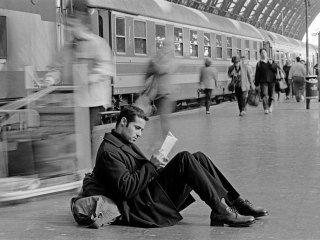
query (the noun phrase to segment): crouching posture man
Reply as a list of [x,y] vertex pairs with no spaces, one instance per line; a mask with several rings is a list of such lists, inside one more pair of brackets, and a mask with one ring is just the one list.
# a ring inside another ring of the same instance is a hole
[[106,133],[98,151],[95,166],[88,182],[84,181],[82,196],[102,195],[113,200],[116,204],[121,214],[121,224],[143,227],[161,227],[174,225],[182,219],[179,211],[191,204],[194,200],[190,194],[191,190],[195,191],[200,197],[212,210],[210,217],[212,226],[221,226],[225,224],[232,226],[248,226],[254,223],[256,217],[266,216],[268,212],[262,208],[254,207],[249,201],[241,199],[239,194],[207,156],[200,152],[192,154],[186,151],[179,153],[167,163],[166,159],[160,154],[155,154],[148,160],[134,143],[140,137],[148,119],[142,110],[134,106],[123,108],[118,118],[115,129],[110,133]]

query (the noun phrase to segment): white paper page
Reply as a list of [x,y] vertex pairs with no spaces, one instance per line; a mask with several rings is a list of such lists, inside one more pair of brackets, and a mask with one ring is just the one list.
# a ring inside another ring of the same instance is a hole
[[173,136],[173,134],[169,131],[159,151],[159,152],[163,154],[165,158],[168,156],[169,152],[170,152],[177,141],[178,140],[177,138]]

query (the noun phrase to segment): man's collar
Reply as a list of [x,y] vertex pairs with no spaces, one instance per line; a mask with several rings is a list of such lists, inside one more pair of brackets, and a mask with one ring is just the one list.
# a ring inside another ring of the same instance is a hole
[[106,133],[104,137],[104,140],[109,142],[117,147],[122,149],[123,151],[127,152],[136,158],[141,159],[147,160],[143,153],[140,150],[136,145],[125,140],[124,139],[122,136],[113,129],[111,132],[112,133]]

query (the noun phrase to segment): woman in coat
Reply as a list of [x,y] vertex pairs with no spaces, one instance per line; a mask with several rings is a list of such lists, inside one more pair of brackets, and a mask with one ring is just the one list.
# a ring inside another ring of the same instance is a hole
[[210,114],[209,108],[210,110],[210,105],[212,90],[216,89],[217,87],[217,83],[218,77],[216,71],[211,66],[212,63],[210,59],[206,58],[208,59],[205,59],[205,66],[201,68],[200,75],[200,88],[203,89],[204,89],[205,97],[206,114]]

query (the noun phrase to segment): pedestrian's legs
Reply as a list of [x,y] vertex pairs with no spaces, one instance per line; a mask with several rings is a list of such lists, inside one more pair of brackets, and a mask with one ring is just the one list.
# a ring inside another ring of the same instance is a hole
[[301,98],[302,94],[303,96],[304,90],[304,78],[302,77],[295,77],[294,75],[293,80],[294,90],[297,102],[300,102]]
[[223,186],[218,173],[214,175],[200,164],[199,160],[195,159],[194,155],[188,152],[180,152],[173,158],[161,172],[158,177],[157,180],[173,202],[178,208],[182,205],[187,196],[190,191],[189,187],[194,190],[207,205],[217,214],[224,214],[226,207],[221,203],[221,199],[227,196],[228,192]]
[[236,96],[239,110],[240,114],[243,110],[243,106],[242,95],[242,91],[240,87],[236,87],[235,90],[235,96]]
[[170,113],[171,113],[174,111],[175,105],[175,101],[172,100],[170,96],[164,96],[157,100],[157,111],[160,116],[160,120],[162,135],[164,139],[170,129],[170,123],[168,118]]
[[261,96],[263,105],[263,109],[265,110],[269,110],[268,97],[268,84],[266,83],[262,83],[260,84]]
[[275,84],[276,83],[268,83],[268,101],[269,109],[272,105],[274,100]]
[[287,86],[287,88],[285,90],[286,95],[286,99],[289,99],[290,91],[291,87],[290,84],[290,80],[289,82],[288,78],[285,79]]
[[242,91],[242,111],[246,111],[246,108],[248,96],[248,91]]
[[211,102],[211,97],[212,89],[206,89],[204,90],[205,92],[205,100],[206,112],[208,113],[210,108]]

